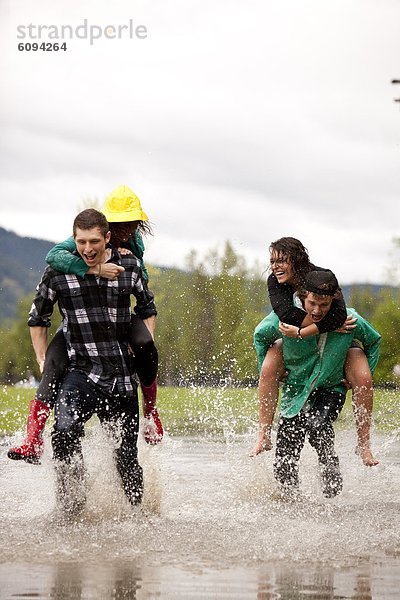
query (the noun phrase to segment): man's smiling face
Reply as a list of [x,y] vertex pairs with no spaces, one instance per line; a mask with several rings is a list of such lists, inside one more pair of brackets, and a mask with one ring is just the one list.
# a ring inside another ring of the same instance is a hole
[[319,295],[309,292],[303,302],[304,308],[314,323],[319,322],[329,311],[331,307],[333,299],[333,296]]
[[78,252],[82,258],[89,267],[93,267],[103,262],[104,263],[106,246],[110,239],[110,232],[108,232],[104,238],[98,226],[87,230],[76,228],[75,241]]

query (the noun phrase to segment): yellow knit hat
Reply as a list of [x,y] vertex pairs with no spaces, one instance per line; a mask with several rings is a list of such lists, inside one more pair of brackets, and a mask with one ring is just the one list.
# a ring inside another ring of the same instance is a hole
[[135,194],[128,186],[123,185],[118,187],[109,194],[105,201],[101,211],[105,216],[108,222],[119,222],[142,221],[148,221],[148,216],[143,210],[139,199]]

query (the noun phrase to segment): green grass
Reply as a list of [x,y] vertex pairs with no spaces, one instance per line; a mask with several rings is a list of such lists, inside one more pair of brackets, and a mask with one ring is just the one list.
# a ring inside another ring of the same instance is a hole
[[[160,387],[158,397],[158,407],[165,429],[172,435],[228,435],[240,434],[256,428],[257,420],[257,389],[213,388],[170,388]],[[4,386],[0,391],[0,435],[9,435],[18,430],[24,431],[29,401],[34,396],[34,390],[17,389],[11,386]],[[376,430],[389,431],[399,428],[400,416],[399,390],[376,389],[375,393],[374,406],[374,418]],[[351,406],[350,394],[348,394],[345,406],[339,418],[339,426],[346,428],[354,427]]]
[[29,402],[34,396],[35,390],[29,389],[15,388],[12,386],[2,386],[0,389],[0,435],[11,434],[18,430],[25,428],[27,414]]
[[[159,392],[158,406],[167,430],[175,434],[185,434],[208,433],[213,434],[230,433],[243,433],[256,427],[258,416],[257,389],[253,388],[249,389],[221,388],[161,388]],[[375,428],[382,431],[390,431],[399,427],[400,419],[400,390],[376,389],[374,396],[374,409],[373,413]],[[343,428],[355,427],[351,405],[351,393],[347,393],[345,406],[339,418],[338,425]]]

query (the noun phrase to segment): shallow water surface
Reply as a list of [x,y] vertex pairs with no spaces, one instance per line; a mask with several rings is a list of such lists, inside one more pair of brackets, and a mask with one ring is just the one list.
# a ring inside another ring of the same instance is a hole
[[301,495],[294,501],[285,501],[279,494],[272,475],[272,452],[250,460],[248,453],[254,442],[254,436],[229,437],[225,439],[167,438],[161,446],[151,448],[141,443],[139,451],[145,474],[145,498],[141,508],[131,508],[126,502],[110,457],[111,450],[99,427],[94,427],[84,440],[84,450],[90,478],[87,509],[78,522],[61,525],[54,519],[54,485],[49,439],[43,464],[38,467],[7,460],[5,444],[0,455],[0,493],[1,507],[0,540],[0,599],[31,598],[81,599],[232,598],[265,600],[310,598],[325,599],[389,600],[400,597],[400,444],[396,434],[375,436],[374,447],[381,464],[371,469],[364,467],[354,453],[354,434],[347,431],[338,432],[337,443],[344,479],[344,493],[329,501],[320,494],[315,455],[307,445],[301,460]]

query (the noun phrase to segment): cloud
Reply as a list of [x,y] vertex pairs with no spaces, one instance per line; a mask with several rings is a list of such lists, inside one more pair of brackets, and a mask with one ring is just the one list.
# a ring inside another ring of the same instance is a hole
[[101,25],[124,23],[131,18],[149,28],[147,40],[68,41],[67,53],[11,52],[2,63],[2,154],[0,175],[1,225],[28,234],[55,240],[68,235],[74,215],[83,197],[104,198],[117,184],[126,183],[135,189],[156,225],[156,238],[149,243],[148,259],[181,266],[191,247],[204,251],[229,239],[251,260],[264,260],[269,241],[285,235],[296,235],[308,246],[316,263],[334,268],[342,281],[381,281],[392,237],[398,235],[400,174],[399,155],[400,117],[392,101],[396,91],[389,81],[398,74],[400,4],[393,0],[322,3],[318,0],[270,2],[258,1],[186,2],[182,0],[108,4],[104,1],[78,3],[39,1],[33,6],[26,0],[9,3],[2,25],[1,46],[16,46],[16,27],[18,23],[79,24],[84,20]]

